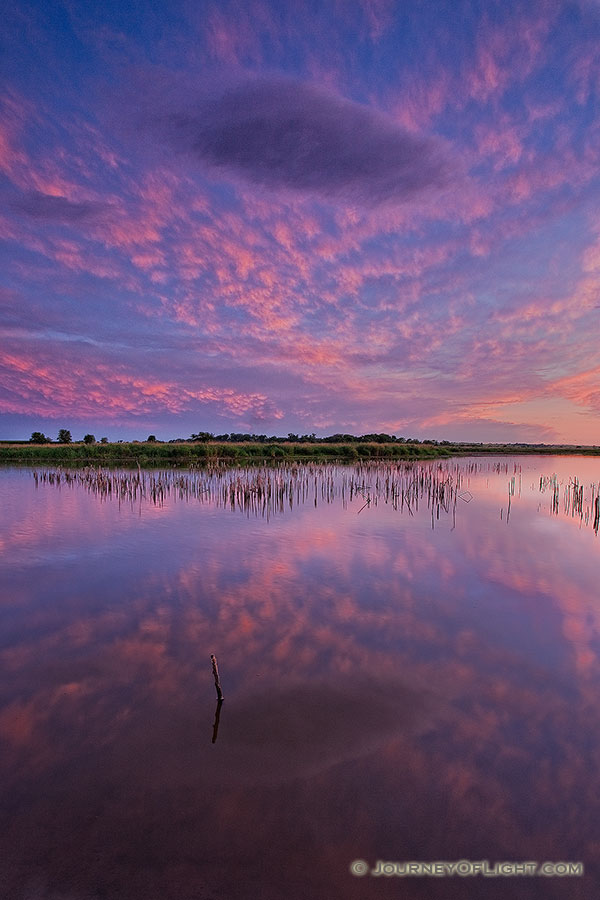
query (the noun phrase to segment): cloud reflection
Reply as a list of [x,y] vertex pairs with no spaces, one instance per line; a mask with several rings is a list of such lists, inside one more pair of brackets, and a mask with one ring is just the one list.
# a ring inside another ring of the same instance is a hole
[[[600,624],[594,612],[597,547],[595,535],[565,526],[556,533],[533,529],[537,507],[516,501],[508,528],[497,513],[504,472],[469,475],[473,498],[452,532],[450,523],[432,530],[426,508],[411,519],[381,504],[358,516],[340,504],[296,507],[270,522],[171,499],[156,517],[102,504],[93,547],[75,529],[45,535],[58,558],[38,570],[14,565],[10,576],[20,603],[6,608],[0,729],[4,741],[2,827],[8,851],[1,868],[11,895],[72,896],[86,900],[101,894],[176,899],[204,890],[236,897],[235,879],[244,878],[244,895],[306,897],[353,896],[346,869],[350,859],[397,858],[399,839],[405,859],[583,859],[593,874],[600,781],[594,753],[600,731],[596,708]],[[65,491],[52,494],[57,518],[68,512],[74,521],[89,521],[98,500],[78,506]],[[215,712],[210,653],[217,653],[224,693],[217,741],[211,742]],[[34,485],[16,472],[23,519],[35,525],[35,507],[26,500]],[[471,883],[471,896],[489,897],[489,883]],[[370,881],[356,896],[379,896],[380,885]],[[543,896],[520,882],[521,897]],[[456,884],[444,883],[445,896],[458,897]],[[572,896],[590,897],[586,879]],[[26,563],[31,546],[13,546]],[[558,898],[563,886],[543,890]]]

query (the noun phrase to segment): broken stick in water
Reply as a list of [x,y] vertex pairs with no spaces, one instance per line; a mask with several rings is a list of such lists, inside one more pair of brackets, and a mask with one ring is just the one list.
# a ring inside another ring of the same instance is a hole
[[218,670],[217,660],[215,655],[211,653],[212,668],[215,681],[215,685],[217,693],[217,697],[219,701],[224,700],[220,682]]

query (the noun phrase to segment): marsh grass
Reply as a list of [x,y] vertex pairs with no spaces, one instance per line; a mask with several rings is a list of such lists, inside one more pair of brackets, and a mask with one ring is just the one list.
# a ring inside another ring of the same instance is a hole
[[[591,483],[587,487],[575,477],[571,476],[566,484],[559,480],[557,474],[549,476],[541,476],[539,486],[540,493],[550,492],[550,510],[553,515],[558,515],[561,511],[564,515],[579,519],[581,525],[587,525],[591,523],[594,530],[597,535],[600,525],[600,484]],[[562,488],[562,504],[561,501],[561,486]]]
[[[103,501],[115,500],[121,503],[162,505],[169,501],[195,502],[267,517],[307,503],[314,505],[339,502],[345,507],[360,499],[357,515],[381,503],[412,516],[423,503],[431,513],[432,528],[442,513],[452,515],[454,528],[458,501],[469,502],[474,498],[469,489],[471,477],[482,473],[509,474],[506,522],[509,521],[513,496],[521,497],[522,473],[520,464],[501,460],[461,462],[448,460],[400,461],[368,460],[348,463],[272,461],[239,466],[228,460],[212,459],[201,465],[192,464],[184,470],[176,468],[144,469],[138,464],[132,469],[91,466],[47,467],[31,470],[36,486],[83,487]],[[600,485],[592,484],[586,487],[572,476],[565,485],[554,475],[540,477],[539,493],[550,493],[550,514],[577,517],[582,525],[591,523],[597,534],[600,526]]]
[[139,464],[144,467],[204,465],[218,461],[241,465],[273,461],[350,462],[368,460],[423,460],[459,456],[496,455],[575,455],[600,456],[600,447],[508,444],[439,443],[404,441],[391,443],[371,442],[357,439],[351,442],[315,442],[279,440],[263,442],[230,441],[221,443],[216,441],[188,441],[168,443],[155,442],[43,444],[33,444],[29,442],[0,442],[0,463],[36,463],[80,465],[118,465]]
[[111,469],[88,466],[80,468],[46,468],[32,472],[36,486],[83,487],[103,500],[161,505],[170,500],[208,504],[268,517],[299,505],[341,502],[345,508],[354,501],[363,500],[357,513],[381,503],[389,504],[393,509],[413,515],[424,502],[432,515],[432,527],[442,512],[455,514],[457,499],[468,501],[472,496],[463,490],[463,480],[474,470],[473,465],[467,466],[436,461],[426,463],[404,462],[361,462],[343,466],[325,463],[279,463],[241,468],[215,461],[211,464],[183,471],[171,468],[158,471]]
[[449,448],[428,444],[407,444],[359,443],[355,444],[290,442],[274,443],[229,442],[225,443],[190,442],[176,443],[134,443],[90,444],[80,443],[65,445],[10,444],[0,445],[0,462],[23,462],[114,464],[139,463],[144,466],[162,465],[187,466],[193,463],[204,464],[219,460],[239,463],[281,460],[348,461],[366,459],[427,459],[450,456]]

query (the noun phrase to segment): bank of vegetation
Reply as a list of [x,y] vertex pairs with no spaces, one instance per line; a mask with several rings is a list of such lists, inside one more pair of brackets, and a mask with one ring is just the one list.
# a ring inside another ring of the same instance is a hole
[[200,464],[218,460],[241,463],[268,460],[298,460],[321,461],[375,459],[427,459],[452,455],[447,448],[426,444],[386,444],[372,443],[350,444],[304,444],[292,442],[270,443],[241,442],[237,443],[200,442],[167,443],[149,442],[91,444],[80,443],[62,444],[0,444],[0,462],[94,463],[102,464],[179,465]]
[[494,444],[441,442],[398,439],[390,436],[368,435],[359,438],[349,435],[318,439],[311,435],[307,441],[292,435],[288,439],[267,438],[260,440],[245,440],[246,436],[226,436],[228,440],[194,435],[191,439],[169,442],[160,442],[154,439],[143,442],[99,442],[94,441],[45,443],[37,442],[0,442],[0,463],[23,463],[123,465],[169,465],[184,466],[221,461],[241,464],[261,461],[294,460],[300,461],[421,460],[459,456],[489,454],[565,454],[600,455],[600,447],[515,444]]

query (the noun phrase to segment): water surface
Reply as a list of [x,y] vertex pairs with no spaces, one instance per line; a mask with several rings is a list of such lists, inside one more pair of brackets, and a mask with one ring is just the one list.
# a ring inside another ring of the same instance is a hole
[[[136,473],[120,473],[130,493],[102,490],[75,472],[48,481],[48,470],[8,469],[0,471],[2,578],[0,733],[2,739],[0,896],[15,900],[216,900],[220,898],[502,898],[597,898],[600,893],[599,540],[593,514],[600,478],[600,460],[577,457],[486,458],[422,464],[420,486],[405,465],[238,471],[155,475],[131,489]],[[374,866],[377,860],[583,861],[585,877],[356,878],[348,870],[356,858]],[[209,654],[218,656],[225,701],[218,711]],[[406,489],[405,497],[386,490],[386,477]]]

